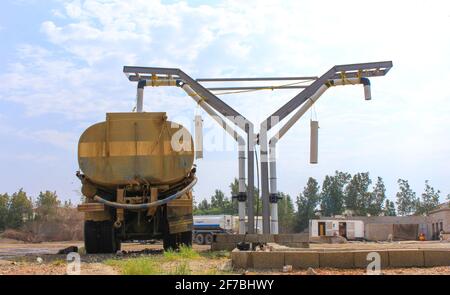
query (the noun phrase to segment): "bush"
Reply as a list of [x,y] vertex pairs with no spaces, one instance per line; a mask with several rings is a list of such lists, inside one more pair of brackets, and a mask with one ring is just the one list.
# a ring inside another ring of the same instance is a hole
[[9,239],[26,242],[33,242],[35,238],[33,233],[29,232],[21,231],[13,229],[6,229],[1,235],[2,238]]
[[35,243],[47,241],[62,241],[83,240],[83,217],[82,213],[78,212],[76,208],[57,208],[55,217],[50,220],[42,219],[37,219],[26,223],[19,229],[8,229],[2,234],[2,238],[6,238]]

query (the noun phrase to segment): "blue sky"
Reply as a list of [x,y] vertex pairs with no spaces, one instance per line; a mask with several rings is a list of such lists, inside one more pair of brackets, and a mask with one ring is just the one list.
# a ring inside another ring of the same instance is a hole
[[[320,99],[315,108],[320,123],[319,164],[309,165],[309,113],[279,143],[279,189],[295,196],[302,190],[309,175],[321,180],[326,175],[340,169],[352,173],[369,171],[373,180],[379,175],[385,180],[389,197],[394,198],[398,178],[408,179],[416,193],[421,194],[426,179],[445,196],[450,193],[450,118],[450,93],[448,86],[450,79],[450,4],[446,1],[433,1],[432,6],[423,1],[372,1],[363,5],[358,1],[187,1],[43,1],[1,1],[0,17],[0,164],[0,191],[11,193],[22,187],[34,197],[42,190],[56,190],[62,198],[78,201],[79,183],[74,174],[78,168],[76,150],[78,136],[91,124],[104,120],[105,112],[130,111],[134,106],[135,86],[128,82],[122,72],[122,65],[177,67],[195,77],[320,75],[336,64],[392,60],[395,66],[386,77],[372,79],[373,101],[364,102],[362,88],[356,86],[336,88],[329,91]],[[216,187],[228,192],[228,185],[237,173],[236,151],[212,150],[205,152],[205,158],[197,161],[199,181],[196,190],[198,200],[209,198]],[[258,123],[295,95],[295,91],[286,90],[222,96],[224,100],[253,121]],[[152,89],[146,91],[145,111],[166,111],[170,119],[192,128],[192,115],[202,112],[178,89]],[[220,129],[205,117],[205,133],[220,139]]]

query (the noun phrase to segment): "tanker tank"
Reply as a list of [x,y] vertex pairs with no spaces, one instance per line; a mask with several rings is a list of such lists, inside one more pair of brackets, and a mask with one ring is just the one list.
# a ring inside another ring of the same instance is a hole
[[192,241],[192,187],[196,184],[194,161],[194,149],[192,137],[187,129],[179,124],[167,120],[166,114],[162,112],[156,113],[107,113],[105,121],[89,126],[81,136],[78,145],[78,160],[80,171],[76,173],[82,184],[82,190],[85,200],[77,209],[85,214],[85,245],[87,253],[112,253],[120,249],[121,241],[130,240],[163,239],[165,249],[178,247],[182,244],[190,245]]

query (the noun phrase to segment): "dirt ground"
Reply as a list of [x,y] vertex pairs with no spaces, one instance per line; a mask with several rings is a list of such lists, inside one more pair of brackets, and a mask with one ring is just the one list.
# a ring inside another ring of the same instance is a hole
[[351,242],[340,244],[310,244],[310,249],[337,250],[378,250],[401,249],[450,249],[450,242],[430,241],[395,241],[393,242]]
[[[71,246],[76,246],[82,248],[84,242],[80,241],[42,243],[30,244],[12,240],[0,239],[0,275],[19,275],[38,274],[63,275],[67,273],[66,255],[55,254],[61,249]],[[122,254],[111,254],[81,255],[81,274],[90,275],[104,274],[109,275],[121,274],[121,270],[113,265],[105,263],[106,261],[137,258],[160,259],[163,255],[161,243],[157,242],[153,244],[129,243],[122,244]],[[231,263],[229,257],[219,256],[209,251],[209,246],[194,245],[194,250],[203,254],[201,260],[189,261],[189,267],[193,274],[198,273],[202,268],[217,269],[217,273],[236,274],[284,274],[284,273],[276,271],[234,270],[230,268]],[[412,242],[376,243],[317,244],[311,244],[311,249],[322,249],[326,251],[336,249],[344,250],[357,249],[391,249],[400,248],[404,249],[439,248],[450,249],[450,243],[428,242]],[[450,275],[450,267],[435,267],[431,268],[399,268],[382,270],[382,274],[391,275],[414,274],[434,275],[439,274]],[[292,275],[340,275],[344,274],[353,275],[365,274],[365,269],[343,269],[321,268],[320,269],[295,271],[285,274]]]

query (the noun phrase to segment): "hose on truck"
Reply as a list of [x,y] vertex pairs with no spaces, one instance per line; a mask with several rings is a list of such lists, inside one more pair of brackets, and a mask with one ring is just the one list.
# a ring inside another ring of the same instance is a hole
[[126,204],[109,201],[102,198],[96,195],[94,198],[95,201],[102,203],[107,206],[108,206],[120,209],[135,210],[144,210],[149,208],[163,205],[168,203],[173,200],[177,199],[190,190],[197,183],[197,179],[195,176],[191,183],[189,183],[186,187],[174,194],[164,199],[149,203],[139,204]]

